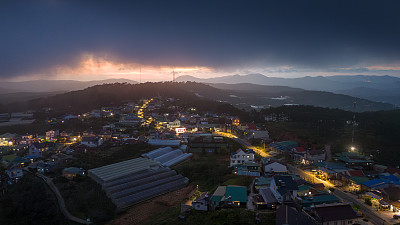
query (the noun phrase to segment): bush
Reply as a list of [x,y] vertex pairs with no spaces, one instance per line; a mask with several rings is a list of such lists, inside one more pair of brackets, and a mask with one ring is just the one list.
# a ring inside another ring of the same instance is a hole
[[370,198],[367,198],[366,197],[365,202],[367,205],[372,206],[372,202]]

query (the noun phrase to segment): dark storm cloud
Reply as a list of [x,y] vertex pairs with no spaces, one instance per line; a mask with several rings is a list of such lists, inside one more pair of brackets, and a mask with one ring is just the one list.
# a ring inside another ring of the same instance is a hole
[[112,56],[114,60],[155,65],[190,66],[196,65],[223,68],[257,64],[268,66],[287,65],[301,67],[323,68],[352,66],[359,63],[394,63],[400,60],[400,30],[398,26],[400,22],[400,3],[396,1],[256,1],[96,1],[10,1],[0,2],[0,76],[7,77],[41,72],[45,68],[57,65],[73,65],[78,62],[81,53],[89,53]]

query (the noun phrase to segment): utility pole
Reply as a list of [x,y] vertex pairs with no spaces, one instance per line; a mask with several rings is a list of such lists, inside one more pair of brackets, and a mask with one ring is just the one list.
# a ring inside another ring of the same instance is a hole
[[173,78],[172,82],[175,82],[175,71],[173,69]]
[[140,67],[140,82],[138,83],[141,83],[141,64]]

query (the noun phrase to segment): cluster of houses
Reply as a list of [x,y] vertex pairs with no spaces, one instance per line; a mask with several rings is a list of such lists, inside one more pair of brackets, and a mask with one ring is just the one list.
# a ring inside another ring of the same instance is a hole
[[362,154],[356,148],[351,148],[347,151],[334,154],[331,161],[326,161],[326,150],[311,150],[298,146],[298,143],[293,141],[284,141],[270,144],[271,148],[290,154],[295,161],[317,177],[323,180],[328,180],[336,186],[341,188],[349,192],[356,194],[365,199],[369,199],[373,207],[380,211],[391,211],[397,214],[400,210],[400,169],[383,165],[376,164],[370,157]]
[[22,135],[12,134],[8,133],[1,135],[0,153],[1,159],[0,161],[3,168],[5,168],[4,172],[9,176],[3,178],[9,183],[18,182],[21,177],[23,177],[24,171],[31,172],[35,172],[44,174],[53,173],[59,170],[66,178],[70,178],[84,174],[84,169],[73,167],[68,167],[75,158],[73,157],[74,150],[64,143],[59,141],[63,136],[65,132],[59,132],[59,130],[51,130],[42,135],[32,135],[28,134]]
[[[256,162],[253,151],[240,149],[231,155],[230,161],[230,165],[233,169],[233,173],[239,176],[250,176],[255,178],[250,188],[241,186],[220,186],[212,193],[202,193],[192,201],[192,209],[197,210],[208,211],[222,208],[243,207],[248,209],[257,210],[273,209],[277,211],[276,224],[302,224],[306,225],[319,224],[352,224],[356,222],[359,217],[357,213],[353,208],[351,203],[343,202],[326,189],[322,183],[313,184],[304,180],[298,176],[290,173],[286,165],[279,161],[272,158],[264,158],[260,161]],[[340,211],[340,217],[336,214]]]

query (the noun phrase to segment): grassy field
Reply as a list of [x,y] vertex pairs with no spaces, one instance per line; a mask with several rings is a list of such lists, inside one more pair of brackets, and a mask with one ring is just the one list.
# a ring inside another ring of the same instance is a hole
[[136,145],[129,145],[118,147],[113,147],[95,152],[91,152],[81,153],[76,156],[77,160],[72,165],[80,168],[89,169],[100,167],[106,165],[123,161],[139,157],[143,154],[156,148],[144,144],[138,144]]
[[206,191],[210,192],[215,190],[219,185],[238,185],[247,186],[252,182],[252,178],[241,176],[233,175],[231,172],[233,168],[229,168],[229,155],[225,154],[224,155],[211,153],[209,154],[195,154],[191,160],[178,165],[173,168],[179,173],[188,178],[193,186],[199,185],[199,189],[202,191]]
[[63,197],[65,203],[69,212],[73,215],[82,219],[90,218],[94,222],[97,224],[101,224],[106,222],[113,218],[115,214],[116,207],[106,195],[103,191],[100,185],[88,177],[78,177],[72,181],[59,177],[58,179],[54,179],[54,182],[58,188]]

